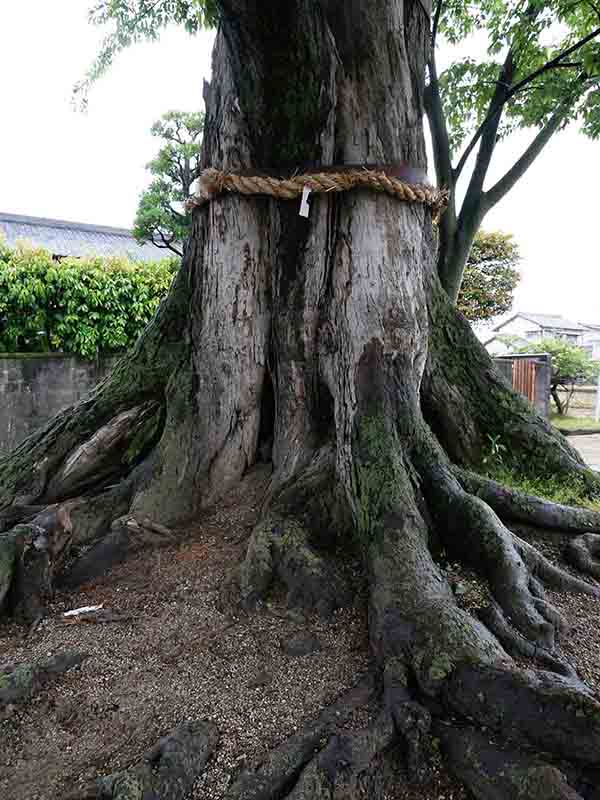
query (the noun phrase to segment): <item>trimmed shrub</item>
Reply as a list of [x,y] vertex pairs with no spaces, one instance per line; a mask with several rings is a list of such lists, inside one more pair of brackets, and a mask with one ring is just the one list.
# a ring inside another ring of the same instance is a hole
[[48,251],[22,246],[10,250],[0,241],[0,350],[7,352],[69,352],[91,360],[101,354],[127,349],[135,342],[141,331],[152,318],[162,298],[166,295],[178,265],[176,258],[153,263],[133,262],[126,259],[68,258],[56,262]]

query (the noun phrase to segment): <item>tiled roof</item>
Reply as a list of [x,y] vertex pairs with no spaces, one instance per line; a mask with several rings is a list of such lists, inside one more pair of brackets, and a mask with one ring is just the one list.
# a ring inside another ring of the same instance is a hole
[[126,257],[140,261],[158,261],[168,256],[170,251],[158,248],[151,244],[140,245],[134,239],[130,230],[125,229],[4,213],[0,211],[0,234],[9,246],[13,247],[21,240],[46,249],[56,256],[76,256]]
[[565,318],[560,315],[529,313],[530,312],[519,312],[497,326],[492,330],[499,331],[516,318],[521,318],[538,325],[545,329],[568,330],[570,331],[583,332],[584,328],[581,324],[572,321]]
[[539,325],[544,328],[549,328],[575,330],[579,331],[583,330],[582,326],[578,323],[567,319],[560,315],[540,314],[521,312],[518,316],[522,317]]

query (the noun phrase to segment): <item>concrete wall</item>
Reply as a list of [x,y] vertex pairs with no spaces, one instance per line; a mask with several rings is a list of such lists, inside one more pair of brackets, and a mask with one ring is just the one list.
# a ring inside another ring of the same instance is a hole
[[10,450],[54,415],[85,397],[89,392],[108,372],[119,357],[113,356],[101,359],[100,363],[85,361],[72,356],[57,354],[0,354],[0,453]]

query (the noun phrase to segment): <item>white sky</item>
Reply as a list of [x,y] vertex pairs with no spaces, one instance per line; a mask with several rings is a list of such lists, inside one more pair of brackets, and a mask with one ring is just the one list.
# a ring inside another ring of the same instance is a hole
[[[211,33],[193,39],[177,29],[167,32],[159,43],[139,45],[122,54],[111,71],[92,89],[87,114],[75,113],[71,106],[71,88],[83,75],[100,41],[101,33],[87,24],[88,0],[0,0],[0,60],[2,120],[0,124],[0,211],[130,227],[139,195],[149,180],[144,166],[155,154],[157,142],[148,132],[152,123],[170,109],[195,110],[202,106],[202,82],[210,76]],[[572,129],[558,135],[518,185],[486,219],[484,227],[513,233],[522,251],[522,281],[516,295],[514,310],[559,313],[581,321],[600,322],[600,143],[592,143]],[[502,146],[495,157],[492,179],[501,175],[525,145],[529,136],[521,133]]]

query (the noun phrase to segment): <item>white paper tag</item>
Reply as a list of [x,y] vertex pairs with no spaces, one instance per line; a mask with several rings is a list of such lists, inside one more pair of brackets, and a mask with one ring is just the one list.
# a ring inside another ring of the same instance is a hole
[[300,211],[299,214],[308,219],[310,210],[309,199],[311,193],[311,189],[307,185],[303,189]]

